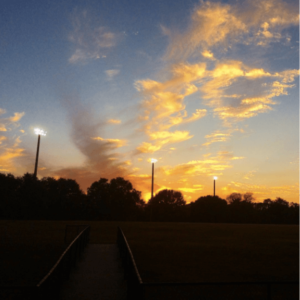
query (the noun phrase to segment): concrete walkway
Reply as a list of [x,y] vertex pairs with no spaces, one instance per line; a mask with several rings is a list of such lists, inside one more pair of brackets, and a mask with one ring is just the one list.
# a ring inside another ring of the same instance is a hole
[[124,279],[124,275],[118,248],[116,244],[89,244],[84,251],[82,259],[77,264],[76,269],[71,272],[69,280],[63,284],[60,296],[60,300],[126,300],[126,283]]

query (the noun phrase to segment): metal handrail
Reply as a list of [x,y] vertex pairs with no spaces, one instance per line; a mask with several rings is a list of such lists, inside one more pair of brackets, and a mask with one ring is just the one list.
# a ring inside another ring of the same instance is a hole
[[57,261],[47,274],[44,277],[37,285],[37,287],[40,287],[51,275],[61,262],[65,256],[69,251],[74,244],[78,241],[81,236],[83,236],[84,232],[88,231],[89,234],[90,227],[89,225],[85,225],[88,226],[80,232],[69,245]]
[[122,261],[124,269],[124,277],[127,281],[127,299],[133,299],[140,300],[144,299],[144,291],[143,282],[139,272],[134,258],[131,249],[125,236],[123,232],[119,226],[117,229],[117,244],[119,248]]
[[137,277],[140,284],[144,283],[143,282],[139,272],[133,255],[131,249],[125,236],[123,232],[119,226],[118,228],[119,234],[121,234],[123,240],[125,245],[126,245],[127,250],[131,260]]
[[8,299],[51,299],[55,299],[59,293],[60,287],[64,280],[68,279],[72,267],[76,265],[77,260],[83,251],[89,240],[90,226],[86,224],[86,226],[73,240],[59,258],[54,265],[46,275],[40,281],[37,285],[29,286],[0,286],[0,290],[10,290],[15,294]]
[[[299,284],[299,281],[275,281],[245,282],[180,282],[176,283],[172,282],[146,282],[148,283],[143,282],[139,272],[129,244],[122,230],[118,226],[117,233],[117,243],[119,247],[122,260],[124,268],[125,277],[127,280],[127,300],[143,300],[145,295],[145,288],[148,287],[181,286],[199,286],[203,285],[216,286],[228,286],[249,285],[263,285],[267,287],[267,299],[270,300],[272,299],[271,290],[271,285]],[[132,275],[139,280],[135,280],[128,275],[128,262],[132,265],[133,273]]]

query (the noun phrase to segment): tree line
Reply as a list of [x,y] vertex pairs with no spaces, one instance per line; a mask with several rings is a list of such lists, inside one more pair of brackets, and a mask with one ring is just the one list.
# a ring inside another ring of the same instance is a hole
[[254,202],[253,193],[232,193],[225,199],[215,196],[203,196],[187,205],[181,192],[172,190],[160,190],[147,204],[141,197],[141,192],[134,189],[130,181],[120,177],[110,180],[102,178],[95,182],[87,189],[87,193],[83,193],[76,181],[71,179],[45,177],[40,180],[28,173],[20,177],[15,177],[11,174],[0,174],[0,219],[27,220],[113,220],[128,221],[195,222],[232,223],[299,224],[299,203],[290,203],[283,199],[277,197],[275,200],[267,199],[260,203]]

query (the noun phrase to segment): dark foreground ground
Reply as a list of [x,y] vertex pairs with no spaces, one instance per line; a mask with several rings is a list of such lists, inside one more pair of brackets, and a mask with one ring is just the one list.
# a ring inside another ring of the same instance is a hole
[[131,247],[144,282],[169,282],[262,281],[282,281],[299,280],[299,225],[267,225],[231,224],[175,223],[113,222],[54,221],[0,221],[0,285],[18,285],[37,284],[53,265],[65,248],[64,239],[65,224],[91,224],[91,238],[90,243],[114,243],[116,239],[116,229],[119,225],[126,235]]

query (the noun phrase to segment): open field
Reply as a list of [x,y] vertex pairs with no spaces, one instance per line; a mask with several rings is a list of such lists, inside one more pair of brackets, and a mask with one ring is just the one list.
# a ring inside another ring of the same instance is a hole
[[65,247],[63,243],[65,227],[66,224],[91,224],[91,243],[114,243],[116,239],[116,227],[120,226],[127,237],[142,277],[145,282],[155,281],[156,282],[237,281],[298,280],[299,276],[299,227],[295,225],[267,225],[233,224],[174,223],[113,222],[79,221],[0,221],[0,253],[1,257],[0,264],[1,271],[0,285],[13,284],[36,284],[49,270],[60,255]]

